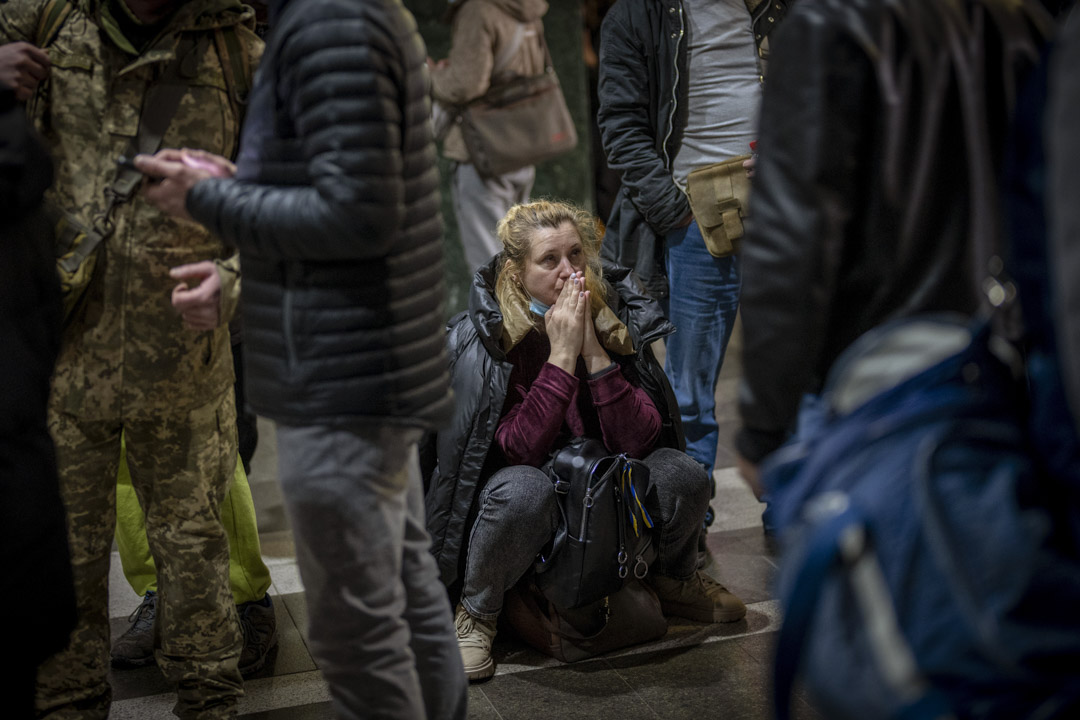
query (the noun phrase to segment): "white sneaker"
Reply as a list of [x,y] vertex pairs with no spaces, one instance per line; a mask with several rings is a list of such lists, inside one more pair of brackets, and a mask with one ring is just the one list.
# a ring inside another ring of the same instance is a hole
[[456,609],[455,624],[458,643],[462,658],[466,675],[469,681],[482,681],[491,678],[495,672],[495,664],[491,655],[493,640],[496,633],[496,618],[486,620],[472,616],[460,603]]

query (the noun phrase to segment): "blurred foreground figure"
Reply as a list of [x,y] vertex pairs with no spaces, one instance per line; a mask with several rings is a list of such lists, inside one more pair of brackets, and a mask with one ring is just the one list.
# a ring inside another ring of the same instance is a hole
[[1012,108],[1020,84],[1036,60],[1051,23],[1038,3],[995,0],[802,0],[789,16],[774,43],[761,120],[761,151],[744,254],[743,317],[745,324],[744,380],[739,401],[744,426],[735,438],[738,452],[753,465],[780,446],[791,432],[803,394],[818,392],[832,363],[857,337],[885,321],[931,311],[971,314],[978,308],[990,257],[983,248],[1000,246],[1002,230],[998,181]]
[[1080,189],[1080,68],[1080,13],[1074,10],[1060,36],[1050,81],[1050,95],[1048,135],[1050,250],[1057,328],[1063,373],[1070,406],[1076,426],[1080,429],[1080,281],[1080,205],[1077,201],[1077,194]]
[[[0,694],[9,718],[31,717],[37,664],[66,645],[75,621],[75,605],[63,507],[60,497],[53,444],[48,432],[46,412],[50,379],[60,344],[61,301],[55,270],[52,223],[43,210],[41,199],[52,180],[52,163],[36,138],[31,136],[22,106],[16,103],[14,90],[0,88],[0,345],[4,350],[0,354],[0,545],[4,570],[0,591],[0,610],[5,618],[19,618],[5,630],[6,648],[17,660],[0,678]],[[35,602],[24,602],[26,589],[34,589]]]
[[777,719],[788,720],[794,680],[799,673],[824,717],[847,720],[905,717],[995,720],[1074,718],[1080,713],[1080,628],[1075,619],[1080,596],[1080,463],[1056,368],[1046,283],[1054,268],[1046,258],[1043,213],[1040,77],[1051,20],[1039,3],[998,0],[805,0],[796,4],[776,39],[762,117],[762,146],[745,257],[745,380],[740,400],[744,428],[736,439],[750,481],[763,457],[761,483],[782,548],[777,581],[784,620],[773,661]]
[[424,522],[417,444],[423,430],[438,427],[450,414],[444,314],[445,290],[437,172],[429,109],[425,49],[412,16],[398,0],[280,0],[271,2],[266,52],[252,96],[236,168],[218,157],[171,149],[137,160],[139,168],[163,180],[145,189],[146,198],[177,216],[196,219],[240,249],[245,278],[242,297],[249,400],[256,412],[277,422],[279,471],[310,609],[310,648],[330,686],[335,711],[341,718],[465,718],[467,687],[447,597],[439,579]]

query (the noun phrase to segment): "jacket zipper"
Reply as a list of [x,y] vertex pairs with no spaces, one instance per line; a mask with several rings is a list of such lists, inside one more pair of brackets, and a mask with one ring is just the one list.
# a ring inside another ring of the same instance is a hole
[[290,373],[294,372],[298,364],[295,339],[293,335],[293,284],[290,269],[286,264],[285,271],[285,285],[282,306],[282,329],[286,352],[286,358],[287,368]]
[[681,0],[678,3],[679,32],[676,41],[675,52],[673,56],[674,70],[674,81],[672,85],[672,107],[669,114],[667,130],[662,143],[662,149],[666,169],[671,170],[672,161],[668,154],[667,144],[673,132],[674,119],[677,109],[677,97],[680,80],[678,61],[680,45],[684,36],[684,18]]

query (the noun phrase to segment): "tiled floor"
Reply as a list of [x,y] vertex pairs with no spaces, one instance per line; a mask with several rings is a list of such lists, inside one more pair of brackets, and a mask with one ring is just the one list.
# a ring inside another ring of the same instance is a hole
[[[776,566],[761,534],[761,507],[735,472],[730,438],[737,424],[734,397],[739,371],[737,334],[717,392],[721,437],[717,455],[715,521],[707,541],[717,561],[707,569],[748,604],[747,618],[737,623],[711,626],[672,618],[667,634],[661,640],[567,666],[535,651],[504,632],[495,639],[497,674],[490,682],[471,686],[469,717],[475,720],[530,720],[654,718],[685,720],[709,717],[750,720],[770,718],[770,652],[778,627],[778,609],[770,588]],[[280,645],[264,669],[246,682],[240,713],[248,720],[315,720],[332,717],[327,689],[305,645],[307,608],[276,480],[273,426],[261,422],[261,438],[250,481],[258,515],[263,555],[272,572]],[[114,701],[111,719],[168,718],[174,701],[156,667],[113,672]],[[117,561],[113,563],[111,613],[114,635],[127,627],[127,616],[140,600],[128,590]],[[801,718],[819,717],[800,697],[796,715]]]

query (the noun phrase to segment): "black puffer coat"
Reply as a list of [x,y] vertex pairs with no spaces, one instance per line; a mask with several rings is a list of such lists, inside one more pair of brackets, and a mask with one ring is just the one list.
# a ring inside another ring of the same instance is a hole
[[235,180],[210,180],[199,183],[188,196],[188,209],[194,217],[240,249],[243,274],[242,302],[248,398],[256,411],[275,420],[303,424],[394,422],[432,428],[447,418],[451,408],[443,327],[445,294],[436,155],[430,128],[426,53],[414,20],[399,0],[284,0],[272,4],[271,30],[251,98]]
[[735,440],[738,450],[756,462],[784,442],[804,393],[817,392],[835,358],[859,336],[884,321],[923,312],[973,313],[980,304],[981,283],[988,273],[988,249],[1002,246],[998,181],[1015,92],[1037,58],[1050,22],[1041,7],[1029,0],[799,0],[776,35],[762,109],[759,157],[743,255],[744,378],[739,401],[744,426]]
[[[502,314],[494,294],[496,271],[503,259],[500,254],[474,274],[469,310],[454,317],[449,324],[449,344],[451,355],[451,384],[457,404],[449,427],[424,441],[421,456],[425,480],[427,525],[443,581],[456,597],[465,557],[463,552],[474,517],[474,501],[487,479],[507,463],[495,443],[495,435],[502,413],[512,367],[501,344]],[[621,364],[632,363],[646,391],[661,414],[662,428],[655,447],[685,448],[680,417],[670,385],[649,345],[673,332],[674,328],[664,317],[657,302],[647,295],[630,270],[605,263],[603,273],[608,286],[608,305],[627,327],[637,352],[631,356],[613,356]]]

